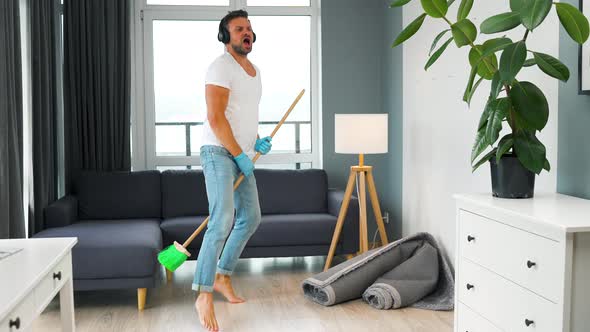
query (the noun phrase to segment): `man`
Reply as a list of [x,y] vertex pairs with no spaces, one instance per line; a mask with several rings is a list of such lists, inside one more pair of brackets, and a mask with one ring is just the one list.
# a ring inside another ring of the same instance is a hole
[[[255,178],[253,175],[254,165],[247,153],[253,150],[266,154],[271,150],[271,137],[258,138],[258,110],[261,94],[260,70],[248,60],[247,55],[251,52],[255,37],[246,11],[238,10],[228,13],[220,22],[218,39],[225,44],[226,52],[220,56],[210,65],[206,77],[206,90],[207,118],[205,122],[200,152],[209,203],[210,220],[206,230],[199,254],[192,288],[199,292],[195,305],[201,324],[210,331],[218,331],[218,325],[214,312],[212,291],[217,291],[224,295],[231,303],[240,303],[245,301],[236,295],[231,284],[231,275],[247,241],[256,230],[261,220],[261,215]],[[233,185],[242,172],[246,178],[234,192]],[[236,219],[232,230],[234,206],[236,210]]]

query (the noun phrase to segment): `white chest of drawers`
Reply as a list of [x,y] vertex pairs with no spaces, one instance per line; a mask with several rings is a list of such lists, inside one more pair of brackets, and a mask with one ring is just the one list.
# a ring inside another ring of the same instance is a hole
[[12,255],[0,260],[0,332],[7,332],[28,331],[30,326],[36,317],[40,315],[55,295],[59,292],[62,327],[62,331],[75,331],[74,312],[71,250],[77,242],[77,238],[46,238],[42,239],[24,239],[0,240],[0,251],[9,248],[21,248],[22,250]]
[[563,331],[581,332],[590,330],[590,201],[560,194],[538,194],[532,199],[496,199],[489,194],[454,195],[457,203],[455,272],[456,276],[455,299],[455,332],[522,331],[552,332]]

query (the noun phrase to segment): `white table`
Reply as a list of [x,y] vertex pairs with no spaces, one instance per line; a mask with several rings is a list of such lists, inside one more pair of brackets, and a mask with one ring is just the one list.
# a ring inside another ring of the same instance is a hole
[[24,248],[20,251],[0,260],[0,332],[11,332],[27,330],[36,317],[40,315],[56,294],[60,292],[60,304],[62,327],[63,331],[75,331],[71,251],[72,247],[77,243],[77,238],[46,238],[44,239],[22,239],[0,240],[0,250],[8,248]]

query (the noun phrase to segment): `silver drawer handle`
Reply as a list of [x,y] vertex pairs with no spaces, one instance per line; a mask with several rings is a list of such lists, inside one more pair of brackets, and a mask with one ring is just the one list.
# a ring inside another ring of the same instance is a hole
[[529,260],[527,260],[527,267],[530,268],[531,268],[536,265],[536,263]]
[[527,327],[531,325],[532,324],[534,324],[534,321],[527,319],[525,319],[525,323]]

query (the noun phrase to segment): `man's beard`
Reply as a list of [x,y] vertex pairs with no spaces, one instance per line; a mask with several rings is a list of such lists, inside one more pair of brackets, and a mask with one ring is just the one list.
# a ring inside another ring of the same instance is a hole
[[231,46],[234,51],[238,54],[242,55],[246,55],[251,51],[248,51],[240,44],[237,45],[233,44]]

